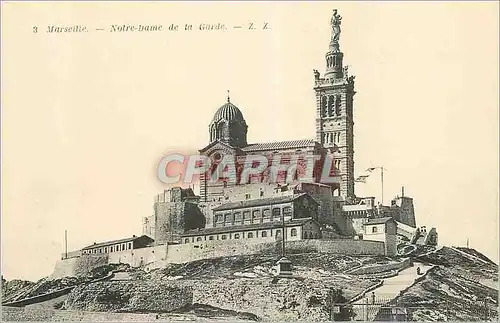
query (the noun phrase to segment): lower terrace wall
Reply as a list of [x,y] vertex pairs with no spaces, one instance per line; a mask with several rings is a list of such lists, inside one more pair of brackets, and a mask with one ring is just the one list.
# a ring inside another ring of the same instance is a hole
[[304,240],[289,242],[287,242],[287,252],[292,252],[292,253],[312,251],[327,253],[357,255],[385,255],[385,246],[383,242],[378,241],[360,240],[338,239],[336,240]]
[[[97,257],[92,255],[84,255],[78,258],[73,258],[60,261],[55,267],[59,277],[78,275],[106,263],[124,263],[136,267],[147,265],[151,268],[161,267],[169,263],[184,263],[204,259],[242,255],[261,254],[272,254],[279,255],[281,251],[281,241],[269,242],[242,240],[219,240],[197,242],[185,244],[163,245],[111,253]],[[286,241],[286,253],[298,253],[317,252],[356,255],[385,255],[384,243],[378,241],[356,240],[339,239],[335,240],[320,240],[313,239],[309,240]]]
[[157,261],[165,260],[166,257],[167,247],[166,245],[158,245],[156,246],[122,251],[109,253],[109,263],[117,263],[115,264],[123,263],[128,264],[133,267],[138,267]]
[[[203,259],[263,253],[272,253],[279,254],[281,251],[281,242],[255,242],[231,240],[227,241],[214,241],[205,241],[198,243],[194,243],[168,246],[168,250],[166,260],[167,263],[183,263]],[[385,255],[385,250],[384,243],[377,241],[355,240],[337,239],[339,240],[310,240],[288,241],[286,244],[286,253],[293,253],[318,252],[357,255]]]

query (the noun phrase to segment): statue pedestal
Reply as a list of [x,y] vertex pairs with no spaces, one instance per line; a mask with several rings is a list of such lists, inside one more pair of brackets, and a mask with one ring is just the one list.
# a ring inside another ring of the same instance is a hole
[[283,257],[277,262],[278,268],[278,277],[291,277],[292,275],[292,265],[291,261],[286,258],[287,257]]

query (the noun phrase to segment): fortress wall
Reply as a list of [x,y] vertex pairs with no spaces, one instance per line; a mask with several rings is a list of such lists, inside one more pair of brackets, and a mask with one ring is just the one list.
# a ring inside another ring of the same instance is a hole
[[108,255],[106,254],[92,255],[94,254],[87,254],[79,257],[60,260],[56,262],[54,271],[50,276],[51,279],[56,279],[68,276],[82,276],[87,274],[94,268],[104,265],[108,264]]
[[281,247],[281,243],[277,242],[251,242],[247,240],[228,240],[220,241],[214,240],[212,241],[205,241],[197,243],[193,243],[176,245],[169,245],[166,259],[168,263],[183,263],[203,259],[243,255],[272,252]]
[[75,250],[77,251],[73,251],[66,253],[61,253],[61,259],[72,258],[76,258],[82,255],[82,250]]
[[76,269],[78,264],[79,260],[78,258],[67,258],[69,259],[65,259],[57,261],[53,272],[50,276],[51,279],[57,279],[68,276],[75,276]]
[[76,261],[74,276],[78,276],[85,275],[95,268],[104,265],[108,264],[108,254],[90,254],[86,255],[83,255],[77,259],[77,263]]
[[[250,242],[247,240],[231,240],[219,241],[216,240],[212,241],[205,241],[198,243],[193,243],[168,246],[168,251],[166,259],[166,263],[183,263],[203,259],[241,255],[246,255],[262,253],[279,255],[281,252],[281,242]],[[319,252],[341,254],[364,255],[385,255],[385,247],[383,242],[375,241],[338,239],[336,240],[307,240],[287,241],[286,246],[286,253],[293,253]]]
[[[170,245],[162,245],[118,252],[114,252],[107,255],[84,255],[78,258],[74,258],[58,261],[53,275],[57,278],[65,276],[77,276],[88,272],[94,268],[109,263],[125,263],[135,267],[149,264],[151,268],[161,267],[169,263],[184,263],[204,259],[256,254],[280,255],[282,246],[281,241],[264,242],[259,240],[251,241],[246,239],[238,240],[217,240],[194,243]],[[313,240],[286,241],[286,253],[295,253],[320,252],[326,253],[359,255],[385,255],[385,246],[383,242],[375,241],[338,239],[334,240]],[[152,266],[155,262],[158,266]]]
[[157,245],[159,246],[148,247],[137,249],[114,252],[110,253],[108,263],[116,263],[114,264],[123,263],[128,264],[133,267],[138,267],[157,261],[165,260],[167,248],[166,245]]
[[385,255],[385,247],[384,242],[363,240],[341,239],[336,239],[334,240],[304,240],[287,242],[287,252],[295,253],[302,252],[308,252],[312,251],[337,254],[362,255]]

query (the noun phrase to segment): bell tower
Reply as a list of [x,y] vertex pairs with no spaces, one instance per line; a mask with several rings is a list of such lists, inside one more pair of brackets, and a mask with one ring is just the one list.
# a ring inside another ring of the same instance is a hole
[[330,23],[332,31],[329,48],[325,56],[326,69],[322,78],[318,71],[314,69],[314,76],[315,82],[314,89],[316,96],[316,140],[333,153],[335,167],[341,178],[340,194],[348,202],[353,200],[355,196],[354,189],[354,160],[353,137],[353,98],[355,94],[354,87],[354,76],[349,76],[347,68],[343,66],[343,54],[340,50],[339,41],[341,31],[340,27],[342,18],[334,8]]

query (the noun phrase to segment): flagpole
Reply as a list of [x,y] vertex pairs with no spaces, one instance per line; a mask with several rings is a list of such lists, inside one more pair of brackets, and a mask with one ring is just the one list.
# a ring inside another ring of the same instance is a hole
[[384,170],[383,166],[380,167],[381,171],[381,195],[382,205],[384,205],[384,181],[383,183],[384,179]]
[[69,258],[68,257],[67,244],[67,230],[65,230],[65,259]]

